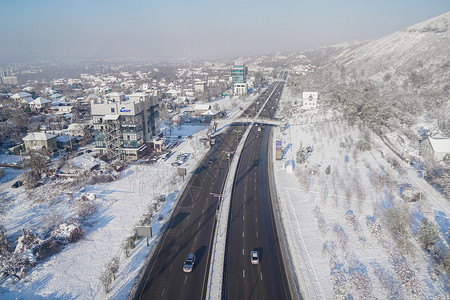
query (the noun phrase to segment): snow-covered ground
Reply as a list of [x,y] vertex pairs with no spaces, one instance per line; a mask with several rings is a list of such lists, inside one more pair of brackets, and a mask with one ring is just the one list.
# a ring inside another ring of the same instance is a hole
[[[377,299],[449,299],[449,291],[445,273],[438,276],[430,256],[418,244],[415,238],[419,225],[424,217],[438,226],[440,237],[438,243],[441,248],[448,251],[450,216],[450,203],[430,186],[415,169],[398,159],[376,135],[368,133],[372,150],[363,151],[357,149],[358,142],[366,135],[356,127],[349,127],[340,115],[327,110],[319,109],[302,113],[290,121],[292,125],[285,129],[276,127],[274,138],[283,142],[286,152],[283,160],[276,161],[274,144],[274,164],[278,201],[294,267],[304,299],[330,299],[334,298]],[[386,209],[397,206],[411,214],[410,254],[402,255],[383,221]],[[401,185],[409,184],[422,192],[425,197],[415,203],[406,203],[401,197]],[[304,164],[295,163],[299,147],[311,149]],[[284,96],[282,103],[289,106],[291,101]],[[287,162],[294,163],[293,170]],[[395,160],[399,165],[390,163]]]
[[[95,195],[96,212],[88,218],[82,227],[86,232],[79,242],[66,244],[62,251],[46,259],[30,269],[25,277],[19,281],[13,281],[13,277],[0,281],[0,299],[34,299],[38,298],[79,299],[126,299],[130,291],[135,284],[141,270],[157,241],[162,225],[167,221],[190,174],[209,150],[199,139],[206,135],[207,126],[194,126],[186,124],[180,129],[173,127],[171,137],[193,137],[189,139],[183,139],[181,143],[171,150],[175,153],[166,160],[160,159],[155,165],[141,164],[132,165],[121,172],[119,180],[102,184],[87,185],[76,190],[70,180],[51,182],[28,193],[21,187],[17,189],[8,188],[2,196],[2,213],[0,217],[0,225],[4,226],[5,234],[15,247],[15,242],[11,240],[21,236],[23,227],[42,235],[49,223],[58,221],[62,222],[75,216],[78,208],[77,202],[84,195]],[[155,197],[158,193],[166,196],[166,201],[162,203],[151,222],[153,237],[148,248],[144,238],[136,242],[136,246],[127,259],[122,246],[125,240],[133,235],[135,228],[145,218],[144,214],[149,211],[149,207],[156,202]],[[212,105],[218,104],[220,109],[226,109],[230,118],[240,114],[241,109],[251,104],[256,97],[253,95],[244,100],[232,99],[228,97],[213,101]],[[116,280],[112,282],[109,294],[105,294],[99,278],[102,272],[106,269],[105,265],[115,257],[119,257],[120,261]],[[176,167],[171,166],[179,153],[188,153],[188,158],[182,166],[187,168],[188,174],[184,181],[176,175]]]

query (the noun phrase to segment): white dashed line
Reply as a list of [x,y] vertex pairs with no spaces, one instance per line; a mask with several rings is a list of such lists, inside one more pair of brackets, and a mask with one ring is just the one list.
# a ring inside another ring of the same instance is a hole
[[245,270],[243,268],[243,278],[245,278]]

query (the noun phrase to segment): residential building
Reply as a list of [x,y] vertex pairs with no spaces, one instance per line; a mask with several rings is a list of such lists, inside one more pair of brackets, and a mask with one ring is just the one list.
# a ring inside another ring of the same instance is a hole
[[18,84],[18,80],[17,76],[3,76],[1,77],[0,78],[0,83],[5,84],[13,85],[17,85]]
[[106,99],[95,100],[91,102],[91,109],[95,134],[95,139],[96,149],[100,155],[105,155],[109,158],[114,159],[131,159],[135,160],[151,148],[159,148],[161,143],[158,136],[160,132],[159,121],[159,114],[157,98],[148,96],[149,94],[140,92],[129,95],[127,100],[124,95],[120,93],[110,93]]
[[302,108],[305,110],[314,109],[317,107],[318,93],[319,92],[303,92],[302,103]]
[[422,148],[422,156],[424,159],[426,161],[433,164],[442,161],[447,154],[450,154],[450,138],[441,136],[436,136],[432,137],[429,137],[422,142],[421,150]]
[[16,101],[20,102],[25,99],[31,97],[32,95],[26,92],[19,92],[11,96],[11,100],[12,99]]
[[29,102],[30,109],[33,111],[41,111],[51,106],[52,101],[46,99],[41,97],[39,97],[33,100],[34,101]]
[[195,81],[194,91],[198,93],[204,93],[206,91],[207,87],[207,82],[205,81],[197,81],[196,83]]
[[40,132],[35,132],[29,134],[23,138],[24,143],[25,145],[25,149],[27,152],[31,150],[52,149],[56,149],[57,147],[57,137],[56,135]]
[[236,95],[243,95],[247,94],[248,90],[247,85],[247,77],[248,69],[245,65],[241,64],[235,64],[231,69],[231,73],[233,90],[233,94]]

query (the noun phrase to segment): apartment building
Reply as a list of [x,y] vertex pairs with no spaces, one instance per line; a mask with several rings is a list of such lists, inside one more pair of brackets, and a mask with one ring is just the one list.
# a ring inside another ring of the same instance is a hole
[[231,72],[233,91],[233,95],[246,95],[248,91],[247,82],[247,77],[248,69],[245,65],[241,64],[236,64],[231,68]]
[[150,149],[162,150],[163,143],[158,136],[160,132],[158,102],[156,97],[150,97],[148,93],[137,92],[126,97],[123,93],[110,93],[101,99],[97,99],[91,102],[92,119],[95,132],[95,141],[96,149],[100,155],[105,155],[109,158],[114,159],[125,159],[136,160],[144,154]]

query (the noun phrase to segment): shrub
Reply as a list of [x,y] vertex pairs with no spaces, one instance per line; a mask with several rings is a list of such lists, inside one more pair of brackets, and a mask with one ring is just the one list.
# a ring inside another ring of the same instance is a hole
[[71,231],[68,239],[70,243],[73,243],[79,241],[83,236],[85,232],[85,231],[78,227],[76,227]]
[[61,244],[53,237],[52,237],[45,240],[41,243],[33,247],[32,251],[38,261],[41,261],[48,257],[49,257],[60,251],[61,248]]
[[429,219],[424,218],[419,226],[417,234],[417,238],[421,246],[427,251],[431,251],[433,250],[436,243],[439,239],[439,230],[437,226],[428,220]]

